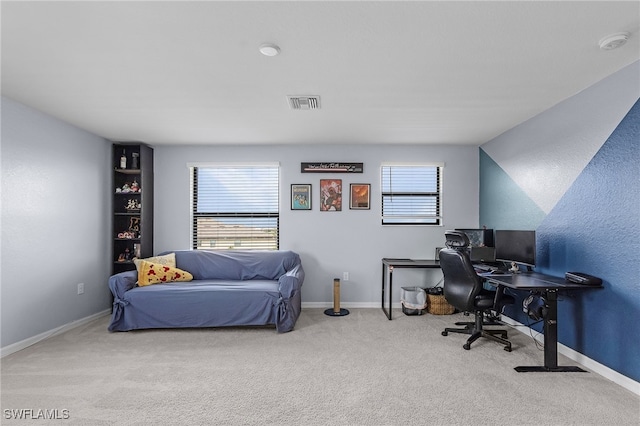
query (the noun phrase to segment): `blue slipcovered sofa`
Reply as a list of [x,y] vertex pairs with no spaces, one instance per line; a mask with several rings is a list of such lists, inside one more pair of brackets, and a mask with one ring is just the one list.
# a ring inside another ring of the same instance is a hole
[[123,272],[110,277],[109,286],[114,298],[112,318],[108,330],[113,331],[127,331],[137,329],[167,328],[275,325],[277,332],[287,332],[292,330],[301,312],[301,288],[304,278],[304,272],[299,255],[291,251],[212,251],[188,250],[175,252],[176,267],[193,275],[193,281],[164,283],[142,286],[137,285],[137,271]]

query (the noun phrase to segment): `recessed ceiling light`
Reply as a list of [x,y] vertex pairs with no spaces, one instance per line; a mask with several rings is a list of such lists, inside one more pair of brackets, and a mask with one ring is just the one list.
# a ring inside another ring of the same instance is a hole
[[280,53],[280,49],[277,45],[273,44],[262,44],[259,48],[259,50],[263,55],[272,57],[277,55]]
[[599,47],[603,50],[612,50],[617,48],[625,44],[629,37],[629,33],[623,33],[618,33],[607,36],[600,40]]

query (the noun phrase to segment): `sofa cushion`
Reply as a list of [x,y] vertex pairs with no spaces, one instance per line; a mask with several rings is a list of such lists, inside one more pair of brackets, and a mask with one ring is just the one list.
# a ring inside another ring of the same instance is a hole
[[152,262],[140,261],[138,272],[138,285],[143,286],[160,283],[177,282],[193,281],[193,275],[186,271],[173,267]]

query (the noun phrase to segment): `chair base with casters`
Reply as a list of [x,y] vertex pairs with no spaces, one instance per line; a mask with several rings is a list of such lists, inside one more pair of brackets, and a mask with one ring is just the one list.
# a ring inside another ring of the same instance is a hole
[[446,336],[450,333],[470,334],[470,336],[462,347],[466,350],[470,350],[471,344],[481,337],[484,337],[502,344],[505,345],[504,350],[508,352],[512,351],[511,342],[507,340],[507,331],[502,329],[498,330],[489,330],[483,328],[484,322],[483,324],[484,315],[483,311],[475,311],[475,323],[455,323],[466,326],[463,328],[445,328],[441,335]]

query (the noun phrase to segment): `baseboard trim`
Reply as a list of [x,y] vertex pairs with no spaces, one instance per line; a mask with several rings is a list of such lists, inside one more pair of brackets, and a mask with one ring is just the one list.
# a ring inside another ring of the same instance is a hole
[[[558,342],[558,353],[563,355],[621,386],[637,395],[640,395],[640,383],[604,365],[599,363],[572,349]],[[501,319],[504,323],[514,326],[516,330],[533,338],[540,343],[544,343],[544,335],[528,326],[503,315]]]
[[[340,305],[341,308],[350,308],[354,309],[363,308],[374,308],[381,309],[381,304],[374,302],[341,302]],[[326,308],[333,307],[333,302],[302,302],[302,308]],[[393,303],[392,308],[396,309],[400,309],[402,307],[400,302],[396,302],[398,303]]]
[[108,309],[78,320],[72,322],[23,340],[7,346],[0,349],[0,358],[4,357],[24,349],[46,339],[76,328],[103,316],[109,315],[112,311]]

